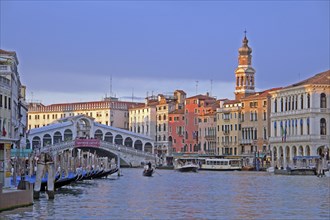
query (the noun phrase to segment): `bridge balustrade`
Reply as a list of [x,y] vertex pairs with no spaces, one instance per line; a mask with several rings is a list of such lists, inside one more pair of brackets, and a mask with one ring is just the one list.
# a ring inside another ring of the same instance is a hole
[[[146,152],[135,149],[121,145],[111,143],[104,141],[100,141],[100,147],[105,148],[119,152],[128,154],[135,156],[151,158],[152,159],[156,159],[157,156],[149,152]],[[73,149],[75,146],[75,141],[73,140],[74,141],[69,141],[57,143],[51,146],[44,147],[40,149],[40,152],[45,152],[52,153],[62,151],[68,149]]]

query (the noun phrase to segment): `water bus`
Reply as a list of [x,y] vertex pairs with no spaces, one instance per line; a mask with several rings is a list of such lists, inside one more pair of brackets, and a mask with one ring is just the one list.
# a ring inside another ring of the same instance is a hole
[[230,171],[241,170],[242,168],[242,164],[241,159],[237,158],[233,159],[234,158],[198,158],[200,167],[200,170],[205,170],[224,171]]

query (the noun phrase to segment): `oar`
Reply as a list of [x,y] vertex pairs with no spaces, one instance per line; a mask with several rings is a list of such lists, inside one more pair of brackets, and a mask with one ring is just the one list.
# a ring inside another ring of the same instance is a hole
[[162,175],[155,171],[157,170],[155,169],[154,168],[155,173],[159,174],[158,175],[162,176]]

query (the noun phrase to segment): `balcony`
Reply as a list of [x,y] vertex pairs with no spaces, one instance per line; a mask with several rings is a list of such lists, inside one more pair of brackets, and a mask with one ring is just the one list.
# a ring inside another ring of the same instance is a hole
[[[330,138],[329,135],[299,135],[295,136],[287,136],[285,141],[286,143],[295,142],[321,142],[319,141],[328,143],[330,142]],[[281,136],[277,137],[270,137],[269,140],[270,143],[278,143],[283,142]]]
[[249,139],[242,139],[240,142],[240,144],[244,144],[242,145],[248,144],[252,144],[253,142],[253,140]]

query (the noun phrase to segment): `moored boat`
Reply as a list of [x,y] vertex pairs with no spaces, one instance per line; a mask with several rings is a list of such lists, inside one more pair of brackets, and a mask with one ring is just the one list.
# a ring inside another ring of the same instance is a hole
[[228,171],[242,170],[241,161],[240,159],[235,159],[217,158],[199,158],[200,170]]

